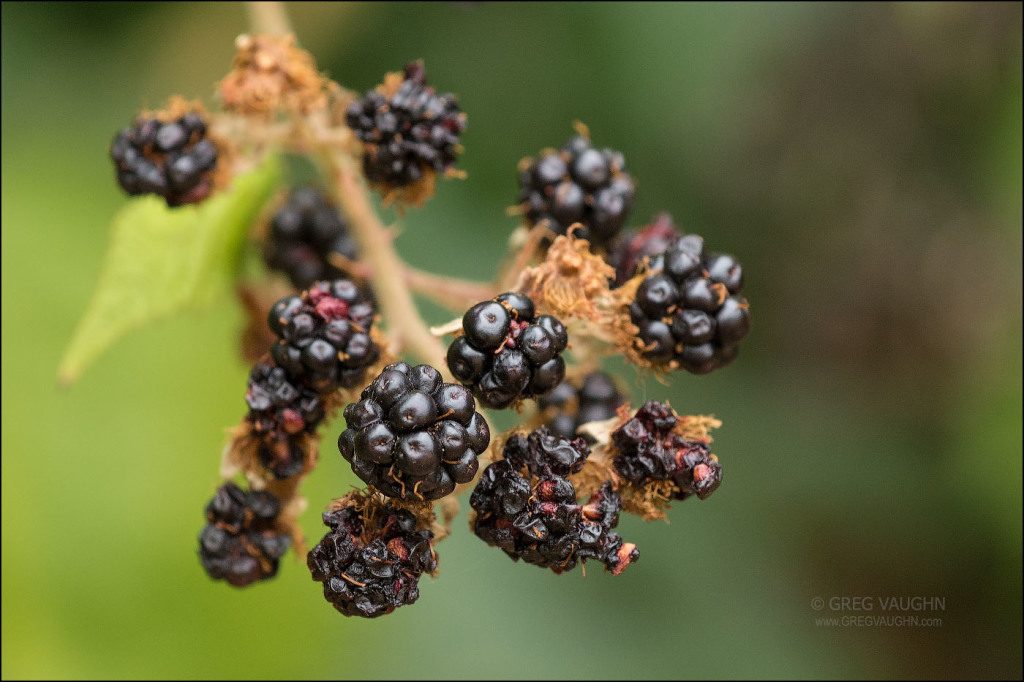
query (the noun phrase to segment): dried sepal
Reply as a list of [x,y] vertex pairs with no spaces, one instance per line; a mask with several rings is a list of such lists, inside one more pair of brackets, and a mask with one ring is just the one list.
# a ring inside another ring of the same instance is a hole
[[269,118],[279,111],[306,115],[326,107],[332,83],[317,71],[314,58],[306,51],[296,47],[294,35],[279,36],[242,34],[235,40],[236,52],[231,71],[217,86],[225,109],[239,114]]
[[371,532],[378,525],[373,522],[379,516],[399,509],[407,511],[415,518],[417,530],[431,530],[436,527],[436,515],[433,510],[433,503],[416,502],[409,503],[387,497],[371,488],[353,490],[340,498],[333,499],[325,508],[326,513],[349,508],[359,513],[365,533],[360,538],[367,544],[372,541]]
[[630,318],[629,307],[635,298],[637,290],[648,274],[645,268],[613,291],[616,303],[616,311],[610,326],[611,342],[619,353],[623,355],[628,362],[650,372],[661,382],[665,384],[664,377],[679,367],[678,361],[674,359],[665,364],[655,364],[642,355],[649,349],[639,337],[639,328]]
[[540,265],[524,270],[515,289],[524,292],[537,303],[538,308],[558,317],[574,317],[584,319],[603,329],[612,324],[618,307],[618,295],[610,290],[609,281],[614,279],[615,271],[601,257],[591,253],[589,241],[572,236],[575,225],[568,234],[556,237],[548,249],[545,259]]

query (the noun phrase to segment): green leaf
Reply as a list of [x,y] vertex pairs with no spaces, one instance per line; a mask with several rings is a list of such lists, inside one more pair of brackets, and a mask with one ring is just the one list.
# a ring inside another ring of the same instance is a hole
[[205,307],[230,289],[240,258],[245,237],[251,225],[281,179],[281,165],[277,156],[270,156],[257,168],[235,178],[230,189],[197,205],[171,209],[161,199],[151,196],[132,199],[113,219],[111,240],[99,281],[91,300],[66,349],[58,370],[58,382],[68,386],[109,346],[132,329],[183,309]]

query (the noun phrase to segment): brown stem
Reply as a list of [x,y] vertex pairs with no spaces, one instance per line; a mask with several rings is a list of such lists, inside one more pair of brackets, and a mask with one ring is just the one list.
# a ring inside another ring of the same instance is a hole
[[332,154],[338,197],[363,256],[370,268],[370,278],[384,317],[397,347],[403,347],[424,362],[435,367],[450,380],[444,360],[445,354],[441,341],[433,336],[420,316],[402,274],[405,269],[393,246],[392,235],[382,224],[372,205],[360,172],[351,156],[342,152]]
[[490,299],[499,293],[494,285],[490,283],[465,280],[437,275],[432,273],[407,266],[403,274],[408,285],[412,290],[454,311],[463,312],[476,303]]
[[265,1],[259,2],[251,1],[245,3],[249,15],[253,33],[257,34],[283,36],[293,32],[284,3],[277,1]]
[[[493,298],[499,291],[493,283],[466,280],[439,275],[415,268],[402,262],[402,276],[406,285],[413,291],[452,311],[462,313],[476,303]],[[370,279],[373,271],[366,262],[349,259],[340,253],[330,253],[327,260],[334,266],[361,278]]]

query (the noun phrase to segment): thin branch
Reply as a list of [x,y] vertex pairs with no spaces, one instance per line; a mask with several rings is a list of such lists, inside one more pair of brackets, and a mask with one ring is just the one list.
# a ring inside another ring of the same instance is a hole
[[402,274],[405,268],[393,247],[392,234],[384,227],[371,204],[369,193],[353,158],[343,151],[332,154],[338,197],[349,223],[350,228],[358,243],[360,252],[370,267],[370,279],[383,315],[396,346],[405,348],[422,361],[435,367],[451,380],[444,362],[445,352],[440,340],[433,336],[418,311]]
[[259,35],[271,35],[282,36],[294,33],[287,12],[283,2],[275,1],[250,1],[245,3],[248,12],[253,33]]
[[[462,313],[476,303],[493,298],[499,291],[493,283],[461,279],[440,275],[415,268],[403,262],[401,272],[404,282],[414,292],[454,312]],[[350,259],[339,253],[329,253],[326,260],[339,269],[364,279],[371,279],[373,269],[364,261]]]

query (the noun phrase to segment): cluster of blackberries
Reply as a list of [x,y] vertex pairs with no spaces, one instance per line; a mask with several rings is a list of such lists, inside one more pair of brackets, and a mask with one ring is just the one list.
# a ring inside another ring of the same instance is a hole
[[433,533],[428,530],[417,530],[415,518],[408,511],[397,509],[387,504],[361,511],[350,504],[339,509],[323,513],[323,522],[331,529],[306,557],[313,580],[323,583],[325,598],[343,615],[373,618],[390,613],[400,606],[415,602],[419,598],[418,582],[422,573],[431,573],[437,568],[437,558],[432,546]]
[[331,262],[330,254],[339,254],[351,260],[358,259],[357,248],[337,207],[330,203],[320,189],[313,187],[303,187],[292,191],[285,205],[271,219],[269,235],[264,247],[265,261],[270,268],[282,271],[297,289],[306,289],[316,281],[346,277],[347,273]]
[[506,408],[518,399],[539,396],[549,392],[564,379],[565,363],[561,355],[568,343],[567,330],[558,319],[550,315],[536,315],[533,301],[524,294],[507,292],[491,300],[476,304],[464,314],[462,326],[465,335],[457,337],[447,350],[447,363],[455,378],[472,389],[473,393],[484,406],[496,409]]
[[631,176],[624,171],[624,157],[620,152],[610,149],[595,150],[589,138],[581,135],[573,138],[559,149],[546,152],[537,159],[526,159],[521,165],[520,179],[521,191],[520,199],[527,220],[531,226],[545,219],[549,228],[557,234],[564,234],[571,225],[581,222],[583,229],[573,234],[590,241],[593,247],[604,247],[614,239],[624,224],[632,205],[635,193],[635,184]]
[[639,558],[639,551],[630,543],[624,543],[618,534],[610,531],[618,522],[621,498],[607,481],[583,506],[577,503],[575,488],[567,477],[581,469],[590,451],[582,437],[571,440],[553,434],[544,426],[526,436],[515,434],[505,444],[504,458],[488,466],[471,496],[470,503],[475,512],[471,523],[473,532],[490,546],[498,546],[511,558],[562,573],[589,559],[601,560],[616,576]]
[[271,346],[271,355],[277,366],[284,368],[290,379],[320,394],[330,393],[340,387],[353,388],[364,378],[366,368],[379,358],[379,348],[371,338],[370,331],[376,309],[368,293],[348,279],[318,282],[300,295],[288,296],[275,303],[268,314],[269,328],[280,338]]
[[325,416],[322,401],[316,392],[290,381],[284,369],[268,363],[257,363],[251,371],[245,399],[249,407],[247,418],[259,440],[258,454],[263,465],[278,478],[288,478],[301,472],[305,464],[305,454],[299,443],[298,434],[313,434]]
[[746,300],[738,295],[743,285],[742,267],[730,254],[705,254],[703,238],[691,234],[678,237],[664,251],[649,258],[650,267],[654,272],[642,281],[629,308],[630,319],[639,329],[638,335],[644,346],[643,357],[655,365],[667,365],[674,362],[693,374],[705,374],[731,363],[738,354],[738,345],[749,330],[749,306]]
[[450,494],[457,484],[471,481],[479,469],[478,457],[490,443],[490,432],[484,417],[475,410],[475,402],[469,390],[458,384],[444,383],[438,370],[428,365],[411,366],[403,362],[389,365],[364,389],[358,402],[350,403],[344,411],[347,427],[339,437],[338,449],[360,479],[387,496],[404,500],[435,500]]
[[204,568],[211,578],[225,580],[235,587],[243,587],[257,581],[273,577],[277,572],[279,560],[290,546],[291,540],[289,535],[275,531],[275,523],[280,512],[280,504],[277,498],[269,492],[261,491],[246,493],[233,483],[229,482],[220,487],[206,508],[207,524],[199,534],[199,555]]
[[199,113],[191,111],[174,121],[163,123],[155,118],[138,118],[133,126],[124,129],[116,135],[110,149],[110,155],[116,167],[118,184],[130,195],[155,194],[164,198],[170,207],[200,202],[208,196],[212,189],[211,173],[217,164],[217,147],[206,136],[207,124]]
[[[537,403],[545,418],[547,427],[556,434],[565,438],[575,438],[579,427],[586,423],[605,420],[615,416],[617,408],[624,402],[624,398],[619,392],[612,378],[604,372],[596,371],[587,375],[577,382],[564,381],[548,394],[538,399]],[[590,442],[589,436],[583,436]]]
[[378,90],[370,91],[361,99],[350,104],[346,113],[346,123],[364,144],[363,168],[368,181],[390,187],[405,187],[421,179],[427,171],[442,173],[454,165],[459,147],[459,136],[465,129],[465,117],[452,93],[436,94],[434,88],[426,85],[425,70],[421,62],[412,62],[404,68],[405,78],[390,97]]
[[616,453],[613,463],[616,470],[629,484],[641,486],[653,481],[672,481],[677,489],[671,498],[682,500],[695,494],[701,499],[705,499],[717,489],[722,480],[722,467],[704,443],[686,440],[675,430],[679,419],[669,406],[649,400],[636,412],[635,416],[612,433],[612,440]]

